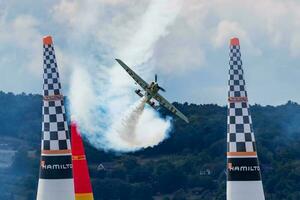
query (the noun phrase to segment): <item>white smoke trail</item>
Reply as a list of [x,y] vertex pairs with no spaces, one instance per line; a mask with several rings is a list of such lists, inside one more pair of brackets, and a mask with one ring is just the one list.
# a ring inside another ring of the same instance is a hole
[[[74,115],[80,126],[84,135],[92,145],[100,149],[120,151],[134,151],[141,148],[151,147],[157,145],[168,136],[168,132],[171,128],[171,124],[170,119],[162,119],[154,109],[145,106],[145,99],[136,102],[137,96],[134,92],[133,81],[121,66],[116,64],[111,67],[101,66],[91,73],[84,69],[75,69],[71,79],[71,88],[70,95],[72,116]],[[181,0],[176,0],[172,3],[167,0],[152,0],[148,8],[137,25],[140,27],[137,32],[130,37],[130,39],[126,38],[128,42],[121,48],[115,50],[118,58],[122,59],[138,73],[148,80],[152,70],[150,66],[145,64],[152,58],[155,44],[160,38],[168,34],[167,29],[175,19],[181,7]]]
[[120,127],[117,131],[118,134],[121,139],[131,145],[137,145],[138,143],[136,140],[136,132],[137,126],[144,110],[146,102],[146,98],[142,98],[141,100],[132,106],[132,108],[122,121],[122,123]]
[[145,106],[146,100],[145,98],[142,98],[129,109],[128,113],[125,114],[120,124],[116,127],[116,131],[109,135],[108,136],[109,140],[114,144],[118,144],[114,146],[118,146],[125,149],[130,148],[137,148],[141,146],[143,146],[138,140],[136,132],[137,127],[144,110]]
[[114,123],[112,131],[107,136],[108,141],[114,146],[116,150],[125,151],[133,151],[139,149],[143,147],[152,147],[156,145],[167,137],[167,133],[171,128],[171,124],[169,120],[163,121],[165,120],[160,119],[158,115],[154,112],[152,108],[146,108],[146,99],[142,98],[129,108],[130,109],[126,112],[118,123]]

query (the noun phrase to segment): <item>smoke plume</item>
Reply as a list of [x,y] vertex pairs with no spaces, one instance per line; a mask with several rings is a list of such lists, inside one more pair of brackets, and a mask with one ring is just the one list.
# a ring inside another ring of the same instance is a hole
[[119,129],[117,131],[118,135],[119,133],[119,138],[131,146],[134,146],[139,145],[139,142],[137,141],[136,129],[142,114],[143,113],[146,102],[146,98],[142,98],[140,101],[133,105],[131,110],[130,110],[122,121],[122,122]]
[[[79,124],[81,131],[91,144],[100,149],[119,151],[134,151],[143,148],[155,146],[166,138],[171,128],[171,118],[162,119],[154,109],[146,105],[146,98],[139,99],[133,90],[140,86],[135,86],[133,81],[122,67],[117,64],[113,64],[112,66],[102,65],[92,70],[78,66],[72,73],[70,95],[71,105],[71,110],[73,117]],[[114,50],[116,57],[121,59],[140,75],[148,81],[153,76],[152,67],[149,62],[153,55],[153,50],[157,41],[162,37],[168,34],[168,28],[174,21],[181,7],[181,0],[172,2],[165,0],[152,0],[143,14],[136,22],[138,28],[136,32],[129,36],[125,35],[124,41],[127,41]]]

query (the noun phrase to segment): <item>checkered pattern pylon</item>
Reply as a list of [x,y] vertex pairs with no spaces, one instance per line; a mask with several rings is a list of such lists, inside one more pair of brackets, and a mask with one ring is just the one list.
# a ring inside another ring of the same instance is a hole
[[44,64],[44,68],[43,66],[44,72],[44,82],[43,86],[44,92],[44,96],[47,96],[60,95],[61,91],[61,85],[59,79],[59,75],[56,60],[55,55],[54,48],[52,44],[45,44],[43,45],[44,51],[43,56]]
[[228,108],[228,117],[227,136],[228,152],[256,152],[254,133],[253,134],[252,121],[251,116],[249,111],[249,107],[245,85],[245,81],[243,75],[242,63],[240,49],[240,45],[230,45],[230,59],[229,63],[230,67],[229,73],[229,77]]
[[55,150],[70,150],[71,148],[68,127],[66,120],[66,115],[65,111],[63,95],[61,93],[61,86],[59,78],[58,68],[57,66],[53,44],[43,44],[44,52],[44,76],[43,74],[44,79],[43,90],[44,90],[43,111],[43,120],[42,129],[43,133],[42,142],[42,151]]

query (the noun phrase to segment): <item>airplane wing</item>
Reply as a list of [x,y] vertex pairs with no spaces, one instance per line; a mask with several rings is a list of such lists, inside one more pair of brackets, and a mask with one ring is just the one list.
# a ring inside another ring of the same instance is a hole
[[161,105],[163,106],[176,115],[182,119],[186,122],[189,123],[189,121],[187,117],[182,113],[174,106],[162,96],[161,95],[157,93],[153,98],[157,100],[160,104]]
[[148,86],[149,86],[147,82],[146,82],[138,75],[125,64],[122,60],[118,59],[115,60],[127,71],[127,72],[136,82],[137,83],[146,91],[148,91]]

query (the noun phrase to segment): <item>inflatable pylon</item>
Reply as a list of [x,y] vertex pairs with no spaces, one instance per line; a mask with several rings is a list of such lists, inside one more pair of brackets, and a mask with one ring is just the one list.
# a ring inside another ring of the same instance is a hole
[[261,177],[261,173],[257,155],[255,140],[250,112],[243,74],[242,64],[239,39],[237,38],[230,39],[229,83],[228,101],[227,144],[227,200],[265,200]]
[[64,100],[61,90],[61,86],[52,39],[50,35],[43,38],[43,67],[44,71],[43,76],[44,81],[43,88],[43,107],[42,134],[41,151],[40,170],[37,194],[37,200],[74,200],[75,196],[74,191],[74,184],[72,170],[72,164],[71,145],[66,118]]
[[92,187],[89,174],[87,162],[84,148],[81,135],[75,122],[73,121],[71,124],[71,139],[72,149],[73,171],[74,176],[75,194],[75,199],[78,200],[93,200],[93,194]]

